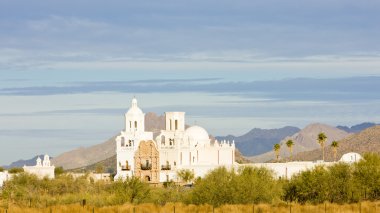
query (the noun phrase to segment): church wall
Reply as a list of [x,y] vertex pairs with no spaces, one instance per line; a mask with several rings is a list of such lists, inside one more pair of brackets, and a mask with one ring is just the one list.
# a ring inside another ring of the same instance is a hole
[[53,179],[55,176],[54,171],[55,167],[53,166],[46,167],[34,166],[24,166],[23,168],[25,172],[36,175],[37,177],[42,178],[47,177],[51,179]]
[[[131,147],[129,150],[119,150],[117,154],[117,171],[119,171],[118,174],[124,174],[122,175],[123,177],[121,178],[124,178],[128,176],[132,176],[132,172],[134,169],[134,151]],[[128,169],[127,166],[127,160],[128,162]],[[116,179],[119,178],[117,175]]]
[[198,154],[199,161],[198,164],[203,165],[217,165],[218,163],[218,150],[213,147],[208,147],[206,148],[205,148],[197,150]]
[[[195,165],[197,164],[195,159],[196,157],[196,150],[186,149],[181,149],[180,152],[180,162],[181,160],[181,152],[182,154],[182,164],[180,165],[185,166]],[[194,159],[194,163],[193,161]]]
[[219,164],[222,165],[226,165],[233,164],[233,160],[234,152],[232,148],[221,148],[219,151]]
[[290,178],[294,175],[299,173],[303,171],[309,170],[319,165],[330,166],[335,164],[335,162],[319,162],[305,161],[301,161],[299,162],[275,163],[261,163],[243,164],[236,167],[237,168],[240,166],[242,166],[263,167],[273,171],[276,178]]
[[175,182],[179,181],[177,177],[176,170],[173,170],[169,171],[160,171],[160,180],[161,184],[163,182],[171,181]]
[[167,162],[170,168],[170,170],[171,170],[175,169],[178,165],[179,161],[178,156],[178,149],[172,148],[174,149],[162,149],[161,147],[160,152],[160,169],[163,166],[167,167]]

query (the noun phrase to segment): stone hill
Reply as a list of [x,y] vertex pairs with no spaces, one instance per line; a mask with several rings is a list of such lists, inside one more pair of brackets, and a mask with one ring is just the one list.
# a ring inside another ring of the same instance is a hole
[[[339,145],[337,153],[337,159],[339,160],[343,154],[350,152],[356,152],[360,154],[363,154],[367,152],[371,152],[380,153],[380,126],[376,126],[366,129],[359,133],[357,133],[339,141]],[[322,153],[321,149],[316,149],[314,150],[300,153],[293,157],[294,160],[318,160],[322,159]],[[325,146],[325,161],[333,161],[333,149],[329,146]]]
[[[294,155],[301,152],[313,150],[319,147],[319,145],[316,140],[319,133],[323,132],[327,135],[328,139],[327,138],[326,146],[330,145],[332,141],[337,140],[341,140],[350,134],[335,127],[323,124],[318,123],[314,123],[307,126],[299,132],[290,137],[287,137],[280,142],[281,147],[280,156],[285,157],[291,156],[286,146],[286,141],[290,139],[294,141],[293,154]],[[266,162],[270,161],[276,157],[273,151],[269,151],[269,152],[259,155],[247,158],[254,162]]]

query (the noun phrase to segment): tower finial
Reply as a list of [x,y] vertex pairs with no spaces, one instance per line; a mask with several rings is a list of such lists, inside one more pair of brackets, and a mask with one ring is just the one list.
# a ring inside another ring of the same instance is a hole
[[134,97],[132,100],[132,107],[137,107],[137,99]]

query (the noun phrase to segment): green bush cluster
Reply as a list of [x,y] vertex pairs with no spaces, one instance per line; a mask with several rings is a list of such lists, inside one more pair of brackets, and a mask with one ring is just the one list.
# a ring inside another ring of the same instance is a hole
[[327,167],[317,167],[312,170],[302,172],[288,180],[275,179],[272,172],[264,168],[242,167],[237,170],[229,170],[223,167],[215,169],[202,178],[198,178],[193,186],[189,185],[185,187],[173,182],[168,182],[162,187],[153,187],[137,178],[130,178],[125,181],[105,182],[101,181],[97,182],[89,181],[88,177],[74,178],[70,175],[61,172],[61,168],[55,172],[59,175],[52,180],[46,178],[40,179],[33,175],[21,172],[5,183],[0,192],[0,200],[15,203],[22,206],[42,207],[46,205],[53,205],[79,203],[85,198],[88,205],[101,206],[118,205],[126,203],[151,203],[163,205],[169,202],[182,202],[188,204],[210,204],[216,206],[227,204],[238,204],[267,203],[272,204],[285,202],[312,203],[321,203],[326,202],[343,203],[356,202],[363,199],[372,200],[380,200],[380,156],[376,154],[366,154],[363,160],[352,165],[340,163]]
[[203,179],[196,181],[195,186],[189,195],[187,203],[199,204],[203,204],[207,203],[215,206],[219,206],[223,204],[236,204],[259,203],[270,203],[280,198],[282,188],[280,182],[275,180],[271,171],[263,168],[243,167],[237,171],[231,170],[222,167],[212,171]]
[[329,202],[340,203],[356,202],[363,199],[374,200],[380,200],[380,156],[377,154],[373,154],[369,153],[364,155],[364,159],[352,165],[341,163],[326,167],[317,167],[312,170],[302,172],[294,177],[284,185],[284,200],[289,201],[296,201],[302,203],[310,202],[311,203],[321,203],[327,201]]

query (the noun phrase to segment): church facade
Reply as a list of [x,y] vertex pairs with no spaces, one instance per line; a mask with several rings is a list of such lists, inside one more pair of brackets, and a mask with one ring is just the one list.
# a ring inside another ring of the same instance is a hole
[[137,101],[134,97],[130,108],[125,115],[125,128],[116,139],[117,165],[117,173],[114,180],[135,176],[147,182],[154,184],[170,181],[178,181],[177,171],[184,169],[192,170],[196,177],[203,177],[207,172],[220,166],[233,167],[235,164],[235,146],[234,142],[225,141],[221,142],[211,140],[206,130],[199,126],[193,126],[185,128],[185,112],[165,112],[165,127],[156,138],[153,137],[153,132],[149,132],[145,131],[145,115],[137,105]]

